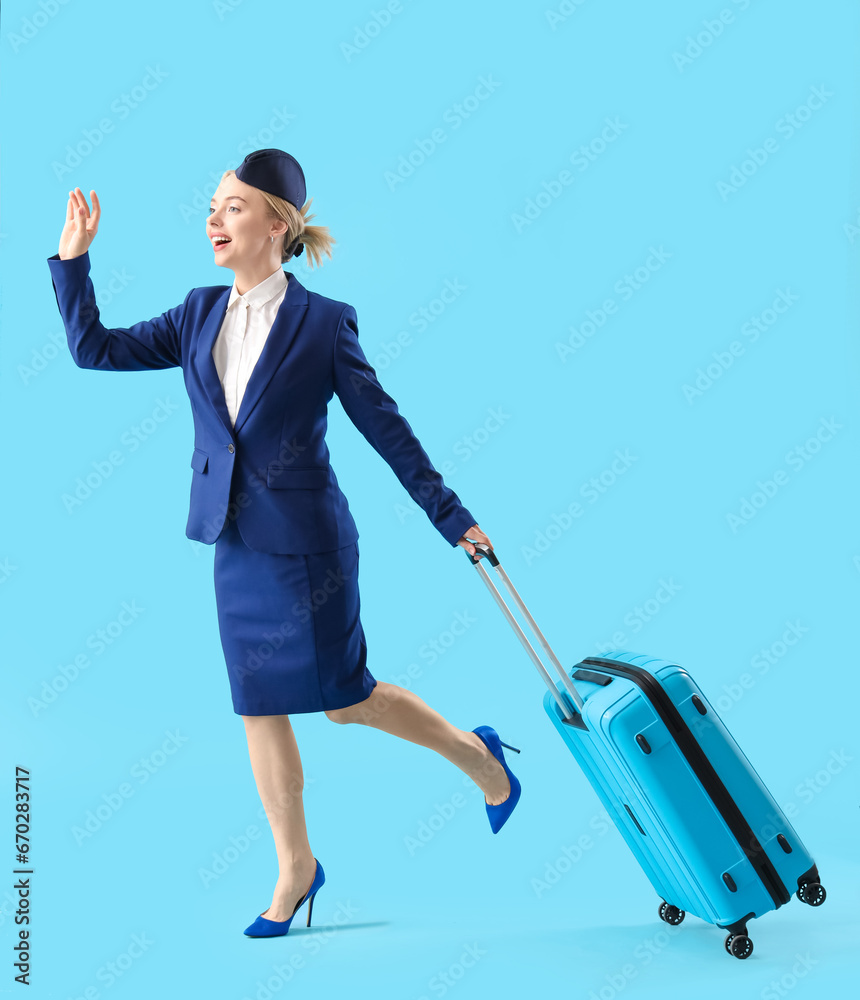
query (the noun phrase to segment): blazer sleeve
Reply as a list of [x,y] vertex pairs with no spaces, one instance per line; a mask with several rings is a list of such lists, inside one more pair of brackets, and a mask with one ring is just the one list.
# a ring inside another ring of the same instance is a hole
[[423,509],[433,524],[452,546],[477,522],[473,515],[463,506],[456,493],[446,486],[407,421],[400,413],[394,399],[383,389],[358,340],[357,317],[354,307],[347,305],[340,316],[334,346],[334,389],[350,419],[391,468],[412,499]]
[[56,300],[66,332],[69,349],[73,359],[80,368],[113,371],[135,371],[181,366],[181,332],[188,300],[149,321],[142,321],[127,328],[106,328],[101,322],[93,285],[89,276],[90,262],[89,253],[74,258],[60,259],[58,255],[48,258]]

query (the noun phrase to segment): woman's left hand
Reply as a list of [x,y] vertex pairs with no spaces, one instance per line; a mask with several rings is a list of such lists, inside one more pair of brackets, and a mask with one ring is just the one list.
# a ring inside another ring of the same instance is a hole
[[466,531],[462,537],[458,540],[457,544],[461,546],[473,557],[483,558],[483,553],[476,549],[472,541],[484,543],[492,549],[493,547],[488,537],[476,524]]

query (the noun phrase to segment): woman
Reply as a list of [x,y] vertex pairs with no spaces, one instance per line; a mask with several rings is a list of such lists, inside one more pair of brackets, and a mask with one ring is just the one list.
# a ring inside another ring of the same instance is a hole
[[182,367],[195,424],[191,504],[186,535],[215,545],[214,577],[219,627],[235,711],[243,719],[254,776],[274,837],[280,871],[270,904],[243,932],[250,937],[286,935],[293,916],[307,899],[309,927],[314,897],[326,877],[308,842],[302,800],[303,772],[290,714],[323,711],[331,721],[362,723],[436,750],[472,778],[484,793],[491,829],[497,833],[520,798],[520,783],[507,767],[498,733],[486,725],[467,732],[454,727],[413,692],[371,676],[359,610],[357,529],[330,465],[325,439],[327,404],[333,394],[449,543],[481,558],[473,542],[491,544],[454,492],[446,487],[393,400],[380,385],[359,344],[353,307],[307,290],[281,265],[307,248],[314,266],[332,251],[327,227],[309,226],[304,173],[296,160],[283,150],[268,149],[251,152],[235,171],[226,171],[212,199],[206,229],[216,264],[234,272],[233,285],[192,289],[181,306],[127,328],[106,329],[100,321],[89,271],[89,249],[98,229],[101,203],[91,190],[92,213],[80,187],[70,192],[58,253],[48,260],[71,354],[78,367],[114,371]]

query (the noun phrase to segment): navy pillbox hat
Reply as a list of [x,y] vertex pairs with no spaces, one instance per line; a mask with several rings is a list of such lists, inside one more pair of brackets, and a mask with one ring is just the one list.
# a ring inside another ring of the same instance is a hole
[[[257,150],[247,155],[235,172],[235,176],[243,182],[287,201],[300,211],[306,200],[306,186],[304,174],[301,167],[295,158],[285,151],[273,148]],[[303,245],[298,237],[286,252],[288,256],[300,256],[303,250]]]
[[306,201],[306,185],[303,171],[296,159],[288,153],[279,149],[261,149],[248,154],[235,172],[236,177],[243,182],[286,200],[300,210]]

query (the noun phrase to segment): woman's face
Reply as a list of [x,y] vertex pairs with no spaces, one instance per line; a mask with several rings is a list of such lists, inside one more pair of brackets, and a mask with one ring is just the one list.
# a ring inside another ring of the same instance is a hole
[[[206,224],[207,234],[212,245],[216,264],[234,269],[238,265],[267,260],[274,255],[280,260],[280,253],[278,237],[287,231],[287,223],[267,215],[267,207],[258,189],[231,175],[222,180],[215,192],[210,204],[210,212]],[[275,244],[271,240],[271,236],[275,236]]]

